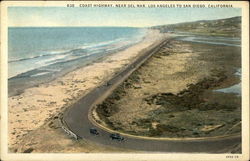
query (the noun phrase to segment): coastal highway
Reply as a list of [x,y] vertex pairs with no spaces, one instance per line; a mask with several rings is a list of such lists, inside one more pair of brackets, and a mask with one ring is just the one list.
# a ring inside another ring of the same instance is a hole
[[[109,130],[102,127],[96,123],[91,118],[90,112],[92,107],[97,104],[100,103],[111,94],[113,90],[117,87],[134,71],[150,57],[155,53],[159,51],[161,47],[168,43],[170,39],[166,39],[153,46],[149,47],[146,52],[144,50],[142,54],[129,65],[123,69],[120,73],[118,73],[106,83],[94,89],[81,99],[66,110],[63,116],[62,120],[63,124],[70,133],[80,138],[84,139],[101,144],[109,146],[140,151],[163,152],[193,152],[200,153],[204,152],[209,153],[219,153],[228,147],[232,147],[237,144],[241,143],[241,137],[238,135],[234,136],[209,138],[191,139],[152,139],[141,137],[137,137],[126,135],[120,134],[126,139],[123,141],[111,140],[109,136],[112,132]],[[95,128],[100,134],[96,136],[89,132],[90,128]]]

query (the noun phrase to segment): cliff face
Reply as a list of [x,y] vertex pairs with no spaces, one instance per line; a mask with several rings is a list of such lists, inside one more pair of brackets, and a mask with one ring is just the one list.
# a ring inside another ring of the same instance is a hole
[[241,37],[241,18],[240,16],[238,17],[234,17],[225,19],[211,20],[204,20],[192,22],[188,22],[175,24],[165,25],[151,27],[154,29],[158,29],[162,32],[188,32],[201,35],[221,36],[240,37]]

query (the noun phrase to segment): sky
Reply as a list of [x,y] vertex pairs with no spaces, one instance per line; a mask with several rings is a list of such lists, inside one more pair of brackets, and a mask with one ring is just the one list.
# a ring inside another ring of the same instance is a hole
[[47,26],[52,27],[61,26],[59,27],[68,26],[118,26],[141,27],[146,27],[158,25],[171,24],[183,22],[187,22],[201,20],[207,20],[228,18],[236,16],[241,16],[241,9],[235,8],[100,8],[96,7],[90,8],[86,8],[76,7],[72,8],[68,7],[8,7],[8,26],[13,27],[40,27]]

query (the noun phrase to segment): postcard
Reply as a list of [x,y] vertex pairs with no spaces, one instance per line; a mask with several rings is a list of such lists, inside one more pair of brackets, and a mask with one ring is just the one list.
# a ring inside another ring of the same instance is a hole
[[137,160],[249,160],[249,3],[242,1],[128,1],[5,1],[1,3],[1,160],[9,160]]

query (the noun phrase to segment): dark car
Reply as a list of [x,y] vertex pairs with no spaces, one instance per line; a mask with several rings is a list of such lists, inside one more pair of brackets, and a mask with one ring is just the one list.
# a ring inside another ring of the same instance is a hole
[[90,128],[90,133],[94,135],[99,135],[99,132],[94,128]]
[[116,139],[114,140],[123,141],[124,139],[124,137],[120,136],[121,135],[117,133],[115,134],[110,134],[110,138],[113,140]]
[[107,81],[106,86],[109,86],[113,83],[108,82]]

